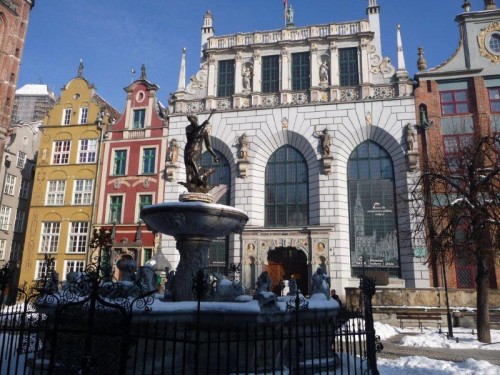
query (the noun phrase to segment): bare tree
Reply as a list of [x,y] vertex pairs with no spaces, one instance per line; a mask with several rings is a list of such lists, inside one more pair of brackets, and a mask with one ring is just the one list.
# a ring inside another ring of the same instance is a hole
[[422,234],[418,229],[425,230],[428,250],[427,261],[435,272],[442,266],[454,264],[458,261],[476,265],[477,319],[478,340],[485,343],[491,343],[489,308],[488,298],[490,277],[494,276],[494,262],[499,253],[500,237],[500,138],[491,136],[479,138],[472,135],[463,137],[453,152],[448,152],[444,158],[436,158],[425,160],[419,180],[412,194],[412,206],[416,215],[418,228],[415,232],[416,238]]

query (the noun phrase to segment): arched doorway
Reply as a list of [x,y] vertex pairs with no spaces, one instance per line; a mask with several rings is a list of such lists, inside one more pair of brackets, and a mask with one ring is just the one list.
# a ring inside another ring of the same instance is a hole
[[282,247],[268,252],[268,261],[267,270],[273,283],[273,292],[278,295],[281,295],[281,290],[279,285],[281,280],[290,280],[292,277],[296,279],[298,287],[304,295],[308,294],[309,281],[308,283],[309,276],[307,260],[306,254],[302,251],[294,247]]

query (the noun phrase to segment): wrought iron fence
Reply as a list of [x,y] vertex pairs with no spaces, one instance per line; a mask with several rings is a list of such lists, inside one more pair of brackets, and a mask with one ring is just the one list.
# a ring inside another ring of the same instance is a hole
[[[123,289],[123,284],[112,281],[105,257],[101,256],[103,239],[96,257],[85,273],[76,276],[62,288],[52,273],[29,289],[20,289],[21,303],[13,306],[0,306],[0,374],[107,374],[322,374],[377,375],[376,352],[382,348],[374,332],[371,299],[375,290],[374,279],[362,278],[363,309],[339,311],[310,309],[306,301],[299,293],[289,298],[285,311],[253,314],[243,312],[201,311],[201,301],[207,293],[207,274],[200,270],[193,280],[193,289],[198,299],[197,309],[188,313],[151,310],[154,290],[145,287],[141,280]],[[101,233],[105,238],[110,233]]]
[[115,311],[101,312],[97,314],[94,326],[89,327],[80,311],[57,323],[45,312],[30,310],[29,305],[18,305],[13,308],[3,309],[0,318],[0,374],[253,374],[370,374],[369,351],[364,316],[360,311],[343,311],[335,317],[325,311],[316,310],[294,314],[285,313],[276,315],[267,322],[258,322],[247,317],[232,315],[204,314],[200,323],[181,314],[155,315],[143,313],[133,317],[129,325],[124,327],[120,314]]

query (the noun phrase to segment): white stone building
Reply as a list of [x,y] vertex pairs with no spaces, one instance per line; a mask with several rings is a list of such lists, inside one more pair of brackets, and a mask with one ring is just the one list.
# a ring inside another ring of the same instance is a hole
[[[210,182],[221,184],[212,192],[219,201],[247,211],[250,219],[243,233],[214,244],[209,260],[210,266],[224,272],[230,264],[241,264],[243,285],[252,288],[260,272],[268,270],[274,282],[296,278],[300,288],[307,294],[312,273],[320,266],[330,275],[332,286],[342,295],[345,287],[358,286],[361,269],[389,272],[392,287],[425,287],[429,285],[427,268],[415,254],[409,235],[411,215],[405,202],[415,177],[415,165],[408,165],[407,152],[418,148],[408,141],[407,125],[416,123],[412,85],[405,67],[399,27],[397,31],[398,63],[397,69],[382,55],[379,18],[380,8],[375,0],[368,0],[367,19],[342,23],[296,27],[291,18],[284,29],[215,37],[210,11],[206,13],[202,29],[202,58],[199,71],[186,84],[185,55],[183,50],[178,90],[170,98],[169,143],[174,139],[183,151],[185,141],[186,113],[196,113],[200,122],[207,118],[211,109],[216,109],[211,120],[211,145],[222,158],[216,165],[207,154],[203,158],[203,164],[216,166]],[[174,201],[185,190],[178,182],[186,179],[181,151],[174,162],[167,161],[165,201]],[[174,238],[163,236],[162,250],[175,268],[178,259]]]

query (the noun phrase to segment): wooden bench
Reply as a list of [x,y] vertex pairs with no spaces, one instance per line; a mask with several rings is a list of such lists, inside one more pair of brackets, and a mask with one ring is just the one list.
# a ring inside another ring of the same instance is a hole
[[440,313],[426,312],[400,312],[396,314],[396,318],[400,320],[400,328],[403,329],[403,321],[417,321],[419,329],[423,330],[423,326],[422,321],[437,321],[437,328],[441,330],[441,324],[442,318]]
[[[498,329],[500,326],[500,315],[496,314],[492,314],[490,311],[490,328],[493,329]],[[474,314],[474,324],[477,325],[477,316],[478,315]]]

